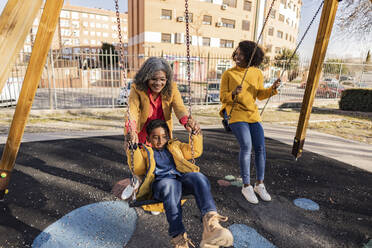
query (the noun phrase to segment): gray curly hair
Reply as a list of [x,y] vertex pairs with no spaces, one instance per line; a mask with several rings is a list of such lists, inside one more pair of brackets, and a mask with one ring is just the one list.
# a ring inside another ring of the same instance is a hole
[[148,82],[153,76],[157,71],[161,71],[165,72],[167,80],[166,84],[162,91],[162,94],[166,95],[170,95],[171,93],[172,87],[171,85],[173,77],[173,73],[172,69],[169,64],[165,59],[157,57],[150,57],[144,62],[139,70],[136,74],[134,80],[137,89],[147,92],[148,88]]

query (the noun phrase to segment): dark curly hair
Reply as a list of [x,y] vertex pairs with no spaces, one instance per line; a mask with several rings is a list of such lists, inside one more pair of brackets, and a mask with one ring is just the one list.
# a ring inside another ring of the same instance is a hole
[[159,127],[163,128],[168,136],[168,137],[170,136],[170,132],[169,128],[167,124],[164,120],[158,119],[154,119],[149,122],[146,128],[147,135],[150,136],[151,132],[155,129]]
[[[237,49],[239,48],[241,53],[243,53],[245,63],[248,65],[249,62],[256,45],[256,43],[252,41],[245,40],[240,42],[239,43],[239,44],[232,54],[232,58],[235,62],[235,57]],[[253,66],[258,67],[262,62],[264,58],[264,52],[261,47],[257,46],[257,48],[254,55],[252,60],[250,66]]]
[[148,88],[148,82],[153,76],[157,71],[161,71],[165,72],[167,80],[166,84],[162,91],[162,94],[170,96],[172,88],[171,84],[173,79],[173,72],[170,66],[166,60],[162,58],[156,57],[150,57],[144,62],[139,70],[136,74],[134,80],[137,89],[147,92]]

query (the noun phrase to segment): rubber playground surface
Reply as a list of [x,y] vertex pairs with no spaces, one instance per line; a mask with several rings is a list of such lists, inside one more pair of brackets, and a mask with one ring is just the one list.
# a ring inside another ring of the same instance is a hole
[[[64,247],[127,247],[131,248],[152,247],[171,247],[167,232],[168,226],[164,213],[154,217],[140,209],[132,209],[124,202],[116,199],[110,192],[115,182],[129,176],[123,149],[122,135],[22,143],[5,202],[0,203],[0,248],[21,247],[49,248]],[[228,216],[229,220],[222,225],[229,227],[235,237],[234,247],[372,247],[372,173],[333,159],[310,152],[305,150],[301,158],[296,163],[291,154],[292,146],[266,138],[267,161],[265,184],[273,199],[270,203],[261,201],[256,206],[246,202],[240,192],[241,183],[237,158],[239,150],[238,144],[232,134],[226,133],[221,129],[204,129],[204,153],[196,162],[211,182],[213,194],[220,214]],[[188,200],[183,208],[183,220],[189,236],[197,247],[201,240],[202,226],[199,213],[194,200]],[[185,141],[187,137],[185,131],[176,131],[174,136]],[[253,184],[256,170],[252,169],[252,182]],[[5,145],[0,145],[1,152]]]

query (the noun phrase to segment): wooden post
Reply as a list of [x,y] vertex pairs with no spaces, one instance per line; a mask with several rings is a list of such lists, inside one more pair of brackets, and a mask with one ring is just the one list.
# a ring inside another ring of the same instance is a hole
[[314,49],[311,63],[304,96],[301,111],[297,128],[296,135],[293,146],[292,153],[296,159],[301,156],[306,134],[306,131],[316,92],[319,83],[319,79],[327,49],[328,44],[337,10],[339,0],[324,0],[324,4],[321,17],[317,35],[316,42]]
[[27,35],[30,31],[35,18],[42,5],[43,0],[22,1],[23,0],[9,0],[6,5],[0,17],[0,90],[1,92],[8,78],[9,72],[12,64],[15,60],[17,54],[22,48]]
[[[63,0],[47,0],[45,4],[44,9],[39,26],[30,60],[20,94],[19,100],[15,110],[8,137],[2,156],[0,163],[0,170],[1,174],[0,180],[9,180],[10,174],[14,166],[26,123],[30,112],[34,97],[41,77],[53,36],[58,20],[63,3]],[[0,184],[0,201],[1,199],[1,194],[3,196],[7,186],[7,183]]]

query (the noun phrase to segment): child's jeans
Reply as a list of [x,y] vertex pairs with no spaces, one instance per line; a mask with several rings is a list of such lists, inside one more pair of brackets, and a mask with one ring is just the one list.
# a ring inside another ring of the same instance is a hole
[[152,186],[153,194],[154,198],[163,202],[168,223],[169,223],[169,229],[168,231],[170,236],[174,237],[185,232],[185,229],[182,222],[182,212],[181,203],[182,193],[187,194],[193,194],[195,198],[197,205],[203,217],[207,212],[216,211],[216,207],[210,191],[210,184],[208,179],[202,173],[196,172],[192,172],[190,173],[186,173],[181,176],[166,178],[155,181]]
[[264,134],[262,126],[259,122],[253,123],[241,122],[237,122],[229,125],[237,139],[240,145],[239,161],[242,179],[244,184],[250,184],[250,169],[251,155],[252,143],[255,151],[255,156],[256,176],[257,180],[264,180],[264,174],[265,170],[266,156]]

